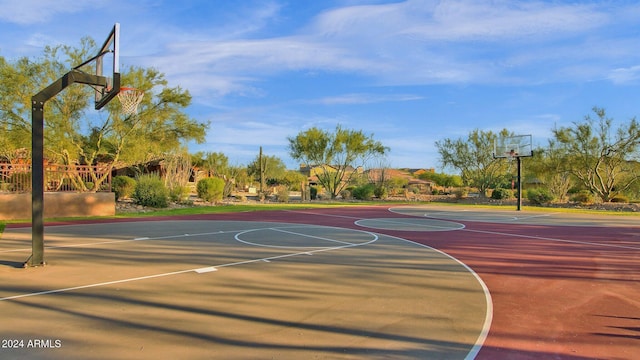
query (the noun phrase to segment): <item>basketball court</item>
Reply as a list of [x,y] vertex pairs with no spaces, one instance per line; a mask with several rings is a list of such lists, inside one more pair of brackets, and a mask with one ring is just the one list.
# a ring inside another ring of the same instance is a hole
[[178,220],[157,222],[131,222],[54,226],[47,229],[47,267],[23,269],[13,266],[29,254],[30,228],[8,229],[3,236],[1,250],[3,286],[0,295],[0,311],[3,315],[2,339],[49,339],[62,345],[58,348],[34,348],[2,349],[2,358],[221,358],[426,358],[463,359],[477,352],[487,329],[491,303],[483,284],[471,270],[451,257],[428,247],[398,238],[362,230],[304,224],[207,220]]
[[[602,358],[612,354],[621,359],[632,358],[640,338],[637,328],[640,247],[637,217],[602,217],[425,206],[421,207],[368,207],[238,213],[46,226],[46,267],[19,268],[30,251],[30,228],[10,225],[2,236],[0,255],[0,312],[3,316],[2,339],[24,340],[25,347],[1,350],[2,358],[223,358],[439,359],[497,359],[553,357],[560,359]],[[36,338],[60,347],[27,348],[27,342]]]

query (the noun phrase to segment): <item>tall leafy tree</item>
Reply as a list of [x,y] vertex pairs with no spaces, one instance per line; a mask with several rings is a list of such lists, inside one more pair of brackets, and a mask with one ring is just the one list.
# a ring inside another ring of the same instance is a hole
[[229,162],[228,158],[224,153],[218,152],[198,152],[192,156],[192,161],[193,165],[198,167],[201,171],[205,173],[207,177],[214,177],[212,176],[223,177],[227,173],[229,166]]
[[244,175],[247,170],[240,166],[230,166],[228,157],[224,153],[218,152],[199,152],[192,156],[193,165],[198,167],[202,171],[209,177],[217,177],[223,179],[225,183],[223,194],[227,196],[231,195],[235,186],[240,182],[244,182]]
[[[125,85],[145,90],[145,97],[139,108],[139,113],[131,116],[123,114],[117,100],[112,101],[104,110],[98,113],[86,111],[92,104],[93,88],[79,83],[69,87],[48,101],[45,107],[45,156],[49,161],[66,164],[89,164],[102,163],[106,169],[105,176],[92,171],[92,180],[96,189],[106,179],[106,175],[117,162],[132,164],[148,159],[150,155],[178,149],[186,141],[203,141],[208,124],[198,122],[188,117],[183,111],[191,102],[191,94],[179,87],[169,87],[164,75],[156,70],[130,67],[122,73]],[[35,60],[23,58],[9,65],[4,59],[0,62],[0,79],[4,86],[0,88],[0,128],[7,133],[3,140],[7,149],[30,148],[31,118],[31,97],[56,80],[96,51],[96,43],[89,38],[81,39],[80,47],[76,48],[69,46],[46,47],[42,58]]]
[[514,135],[504,128],[499,134],[489,131],[484,131],[476,129],[471,131],[466,139],[461,138],[457,139],[445,139],[441,141],[436,141],[435,145],[440,156],[440,161],[443,167],[449,167],[459,170],[463,183],[468,186],[476,187],[482,196],[486,196],[486,191],[499,182],[507,170],[508,166],[504,160],[493,158],[493,150],[494,144],[498,136],[504,137]]
[[331,198],[335,198],[349,183],[357,174],[355,170],[363,166],[370,160],[378,156],[383,156],[389,149],[374,139],[372,135],[366,135],[360,130],[343,129],[339,124],[332,133],[315,127],[299,133],[296,137],[288,137],[290,157],[309,166],[318,166],[320,170],[317,174],[319,183],[330,193]]
[[[258,156],[248,165],[247,170],[248,173],[255,181],[260,182],[261,180],[265,182],[269,180],[277,182],[278,180],[283,179],[286,173],[286,166],[282,160],[276,156],[262,155],[263,156]],[[261,160],[263,164],[259,164]]]
[[549,139],[547,148],[541,148],[534,150],[532,160],[528,161],[525,169],[527,178],[532,181],[537,180],[542,181],[544,187],[552,194],[554,198],[561,202],[567,200],[567,194],[574,183],[574,178],[565,162],[567,160],[564,154],[564,150],[559,146],[557,141],[553,139]]
[[586,115],[583,122],[574,122],[573,126],[554,129],[553,133],[554,139],[563,152],[563,163],[566,167],[580,182],[583,186],[599,197],[602,201],[607,202],[619,194],[623,193],[640,179],[640,174],[636,171],[637,166],[638,152],[640,145],[640,126],[634,117],[628,123],[620,125],[617,129],[613,129],[613,119],[607,117],[605,109],[594,107],[593,112],[596,116]]

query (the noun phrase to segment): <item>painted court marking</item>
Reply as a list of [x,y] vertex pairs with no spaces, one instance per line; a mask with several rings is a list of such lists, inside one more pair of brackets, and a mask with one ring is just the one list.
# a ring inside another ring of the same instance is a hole
[[414,218],[374,218],[370,219],[363,219],[355,221],[356,225],[369,228],[380,229],[406,231],[447,231],[460,230],[465,228],[464,224],[459,223],[447,220]]
[[459,264],[467,270],[476,280],[482,288],[485,298],[485,303],[486,309],[484,321],[481,331],[474,345],[465,358],[465,360],[473,360],[482,348],[490,330],[493,319],[493,300],[490,291],[485,283],[476,272],[462,261],[444,252],[424,244],[422,244],[409,240],[393,236],[386,235],[388,236],[404,242],[409,242],[416,245],[424,247],[439,253],[451,259]]
[[[378,241],[379,235],[371,232],[347,228],[311,225],[309,226],[292,226],[253,228],[248,230],[220,231],[192,234],[182,234],[152,237],[142,236],[129,239],[47,247],[48,249],[82,247],[89,247],[99,245],[124,243],[135,241],[147,241],[167,239],[177,239],[194,236],[217,235],[227,233],[237,233],[232,237],[237,241],[248,245],[271,248],[315,248],[315,250],[308,250],[292,253],[209,266],[188,269],[156,274],[97,283],[8,296],[0,299],[0,302],[87,289],[184,274],[192,272],[199,274],[206,274],[218,271],[222,268],[261,262],[268,263],[274,260],[302,255],[311,256],[315,253],[355,247],[365,246]],[[456,262],[472,275],[481,288],[485,299],[485,312],[484,321],[474,344],[465,359],[474,359],[482,347],[489,332],[493,316],[493,311],[491,295],[486,285],[474,270],[459,260],[450,255],[426,245],[394,236],[385,235],[385,236],[425,248],[438,253]],[[242,235],[264,231],[278,232],[283,234],[323,241],[339,245],[322,247],[314,246],[281,246],[258,243],[242,239]],[[298,228],[315,230],[332,229],[369,235],[361,242],[350,242],[323,236],[314,235],[292,230]],[[447,230],[463,229],[464,225],[459,223],[443,221],[441,222],[454,224],[459,227],[426,225],[421,223],[412,224],[394,219],[372,219],[372,221],[404,226],[409,225]]]
[[[99,245],[123,243],[130,242],[147,241],[169,239],[175,239],[184,237],[195,236],[201,236],[221,234],[228,233],[234,233],[238,231],[220,231],[203,233],[189,234],[172,235],[168,236],[152,237],[138,237],[131,239],[116,240],[102,241],[86,243],[74,244],[51,246],[46,246],[45,249],[58,249],[78,247],[90,247]],[[0,253],[18,252],[25,251],[30,251],[33,249],[30,247],[28,248],[24,248],[5,250],[0,250]]]
[[[492,231],[484,230],[477,230],[466,228],[462,229],[462,231],[497,235],[540,240],[544,241],[568,243],[596,246],[633,250],[640,250],[640,246],[629,246],[613,244],[591,242],[585,241],[573,240],[536,236]],[[544,214],[534,215],[517,218],[516,219],[524,220],[532,218],[549,217],[547,216],[558,213],[554,213],[550,214]],[[415,215],[410,212],[403,212],[399,210],[397,211],[394,209],[403,209],[403,208],[389,208],[391,212],[413,216],[421,216],[419,215]],[[452,214],[457,212],[439,212],[435,214]],[[423,216],[434,217],[426,213],[425,212]],[[478,221],[480,220],[464,219],[466,221]],[[404,209],[415,210],[417,208],[404,208]],[[468,210],[462,210],[458,212],[465,212]]]
[[[361,243],[353,243],[343,242],[333,239],[311,236],[307,234],[292,232],[287,233],[341,243],[343,246],[325,247],[310,251],[297,252],[293,253],[229,263],[213,266],[189,269],[138,277],[124,279],[78,286],[30,293],[16,295],[0,298],[0,302],[9,300],[60,293],[84,289],[138,281],[170,276],[183,274],[191,272],[201,274],[218,271],[220,268],[236,266],[260,262],[270,262],[274,260],[303,255],[309,256],[315,253],[368,245],[377,241],[379,237],[375,234],[360,230],[341,228],[323,227],[331,229],[339,229],[371,235],[374,239]],[[226,233],[238,233],[233,237],[240,242],[254,246],[265,247],[274,247],[269,245],[248,243],[237,238],[238,234],[261,230],[273,230],[277,228],[271,228],[258,228],[247,230],[221,231],[193,234],[185,234],[154,237],[142,237],[131,240],[126,240],[95,243],[88,243],[89,246],[107,243],[117,243],[133,241],[141,241],[161,239],[172,239],[191,236],[202,235],[208,235]],[[81,245],[74,246],[58,246],[49,248],[55,248],[76,247]],[[286,226],[285,228],[293,226]]]
[[522,216],[509,214],[491,213],[485,213],[466,209],[447,211],[425,211],[425,209],[410,207],[397,207],[388,209],[390,212],[405,215],[438,219],[455,220],[460,220],[476,222],[484,222],[488,221],[495,222],[512,222],[550,216],[556,214],[556,213]]
[[[338,243],[349,246],[358,245],[361,244],[356,244],[333,239],[296,232],[284,230],[281,228],[272,227],[274,228],[260,229],[252,229],[240,232],[234,236],[237,241],[248,245],[264,247],[273,248],[325,248],[327,247],[313,246],[286,246],[272,245],[260,243],[251,242],[246,240],[240,239],[242,235],[250,233],[264,230],[268,230],[309,238],[321,240],[331,242]],[[378,239],[374,234],[374,240],[368,243],[370,243]]]
[[640,247],[627,246],[621,245],[591,242],[574,240],[570,240],[537,236],[532,235],[528,235],[508,233],[499,232],[484,230],[475,230],[466,228],[463,231],[497,235],[508,236],[533,239],[553,242],[572,243],[576,244],[597,246],[613,248],[625,249],[636,250],[640,250]]

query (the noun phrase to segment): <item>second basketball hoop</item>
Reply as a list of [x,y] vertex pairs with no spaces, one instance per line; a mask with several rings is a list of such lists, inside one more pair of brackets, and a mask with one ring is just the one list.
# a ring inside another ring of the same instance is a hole
[[132,115],[137,114],[138,110],[138,106],[144,98],[144,91],[134,88],[122,87],[117,95],[120,102],[122,106],[122,112],[127,115]]

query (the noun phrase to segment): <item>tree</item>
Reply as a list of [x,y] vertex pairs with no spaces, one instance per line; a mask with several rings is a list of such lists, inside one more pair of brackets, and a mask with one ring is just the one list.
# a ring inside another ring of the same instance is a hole
[[0,57],[0,99],[0,132],[3,134],[0,137],[0,156],[8,160],[12,159],[14,153],[20,149],[30,149],[31,135],[31,125],[27,118],[30,114],[30,94],[34,94],[35,89],[31,86],[32,82],[29,78],[28,74],[35,71],[34,66],[26,59],[20,59],[14,64],[7,63],[4,58]]
[[436,185],[446,187],[459,187],[463,185],[462,178],[458,175],[452,175],[444,173],[429,172],[425,172],[418,175],[418,179],[433,181]]
[[282,160],[276,156],[262,155],[257,156],[247,167],[248,174],[257,182],[261,183],[261,191],[265,191],[264,187],[267,180],[274,182],[284,178],[286,171],[286,166]]
[[223,179],[225,183],[224,190],[224,196],[230,196],[238,183],[244,183],[246,170],[240,166],[230,166],[228,158],[225,154],[216,152],[198,152],[192,156],[192,164],[197,167],[206,174],[207,177],[217,177]]
[[640,174],[634,170],[640,144],[640,126],[634,117],[614,131],[612,124],[613,120],[607,117],[605,109],[594,107],[593,111],[597,118],[593,119],[590,115],[586,115],[583,122],[574,122],[573,126],[554,129],[553,135],[563,153],[563,163],[567,168],[581,183],[586,188],[605,202],[611,201],[615,196],[624,192],[639,180]]
[[513,135],[504,129],[497,135],[490,131],[487,132],[476,129],[469,133],[468,139],[459,138],[458,140],[446,139],[435,143],[439,153],[441,162],[443,167],[451,167],[460,171],[463,183],[468,186],[477,187],[481,195],[486,197],[486,190],[495,185],[507,170],[507,164],[502,160],[493,158],[493,149],[494,143],[498,136],[504,137]]
[[[99,113],[86,114],[86,110],[92,105],[93,91],[90,86],[75,84],[48,101],[45,111],[45,156],[51,162],[71,164],[103,165],[104,175],[100,176],[92,168],[91,179],[95,189],[105,180],[114,165],[120,160],[132,165],[149,159],[150,155],[157,156],[178,149],[186,141],[203,141],[208,124],[198,122],[188,117],[183,111],[191,102],[191,94],[179,87],[169,87],[164,75],[156,70],[130,67],[122,71],[123,83],[145,91],[145,97],[139,107],[139,114],[124,115],[117,100],[111,102]],[[89,38],[83,38],[79,49],[68,46],[46,47],[42,59],[35,61],[25,58],[18,59],[13,65],[0,60],[0,79],[3,85],[0,89],[0,128],[8,134],[3,140],[7,149],[30,148],[31,118],[31,96],[58,79],[72,67],[95,53],[96,43]]]
[[372,135],[367,136],[362,131],[343,129],[339,124],[333,133],[314,127],[300,133],[294,137],[288,137],[290,157],[309,166],[319,166],[318,181],[330,194],[333,199],[345,188],[356,174],[355,170],[362,167],[372,158],[384,155],[389,149],[374,139]]
[[573,177],[565,163],[566,159],[563,154],[563,150],[558,145],[557,140],[549,139],[547,148],[534,150],[532,159],[528,163],[527,167],[525,168],[527,176],[530,180],[540,180],[553,198],[561,202],[566,200],[567,194],[573,183]]
[[222,177],[228,172],[229,164],[228,157],[224,153],[212,152],[198,152],[192,156],[192,164],[197,167],[206,174],[206,177]]
[[278,182],[287,186],[290,190],[295,191],[301,191],[305,185],[307,181],[307,177],[303,175],[303,174],[296,170],[287,170],[284,175],[284,177]]

